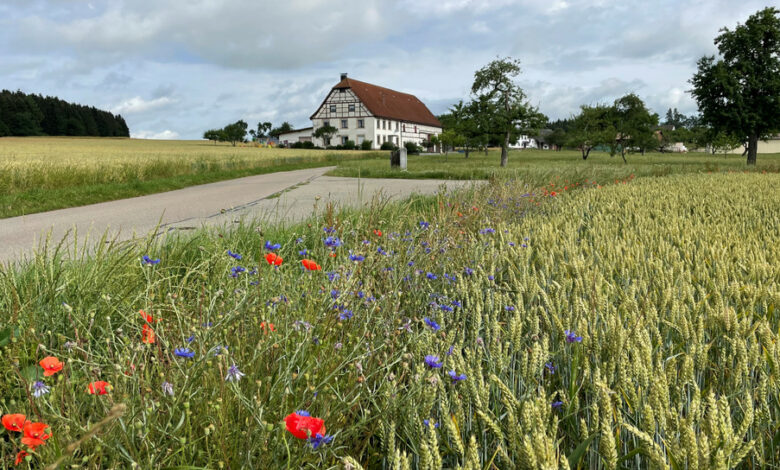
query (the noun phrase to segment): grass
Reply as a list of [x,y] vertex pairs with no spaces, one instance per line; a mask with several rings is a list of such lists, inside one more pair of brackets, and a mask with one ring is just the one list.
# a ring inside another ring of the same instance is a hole
[[[636,176],[661,176],[680,173],[701,173],[748,170],[744,158],[731,154],[727,158],[700,153],[684,154],[671,154],[649,153],[645,155],[627,155],[628,164],[623,164],[619,156],[613,157],[603,152],[593,152],[586,162],[582,160],[578,151],[554,151],[523,150],[510,151],[508,167],[503,169],[499,167],[500,150],[490,150],[486,156],[484,152],[472,152],[467,160],[462,153],[451,153],[447,155],[409,155],[408,160],[408,172],[390,168],[389,159],[383,156],[341,162],[338,167],[327,174],[335,176],[373,178],[428,178],[451,179],[488,179],[493,177],[514,178],[529,184],[543,185],[553,181],[591,181],[606,182],[622,179],[632,174]],[[780,154],[761,154],[757,166],[749,171],[780,171]]]
[[319,150],[274,149],[245,146],[216,145],[200,141],[157,141],[130,139],[58,138],[0,138],[0,218],[9,217],[167,191],[195,185],[252,175],[307,168],[336,165],[345,160],[375,155],[369,152],[338,152]]
[[[780,291],[780,214],[777,210],[778,173],[689,173],[613,180],[610,171],[588,181],[570,181],[568,190],[529,190],[515,181],[498,178],[481,189],[387,204],[379,200],[368,211],[324,211],[306,224],[272,227],[245,224],[234,230],[212,229],[134,245],[107,246],[78,262],[40,255],[28,265],[0,270],[0,308],[7,322],[0,329],[0,414],[21,413],[50,427],[53,436],[28,458],[32,467],[54,462],[91,468],[462,468],[780,468]],[[287,431],[284,418],[298,409],[322,419],[333,441],[316,448]],[[20,447],[20,433],[8,432],[0,441],[0,466],[10,466]],[[37,362],[51,354],[63,360],[63,371],[45,379]],[[265,262],[264,242],[281,243],[282,266],[274,269]],[[113,388],[104,397],[86,393],[88,382],[107,380]],[[299,261],[304,255],[322,264],[323,271],[303,272]],[[50,385],[50,393],[36,398],[30,394],[36,379]],[[235,364],[246,375],[238,382],[225,381],[229,367]],[[326,236],[338,237],[342,245],[332,250],[323,243]],[[173,350],[186,347],[195,352],[192,359],[178,357]],[[141,342],[148,327],[156,333],[154,344]],[[156,266],[140,263],[143,254],[161,260]],[[140,308],[159,320],[146,324]],[[466,378],[453,382],[448,371]]]

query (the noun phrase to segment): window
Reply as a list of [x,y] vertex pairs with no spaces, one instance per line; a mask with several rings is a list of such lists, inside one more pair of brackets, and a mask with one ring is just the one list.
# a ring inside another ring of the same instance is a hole
[[417,127],[415,124],[414,129],[414,133],[417,133]]
[[343,89],[339,89],[340,94],[341,93],[345,93],[346,90],[342,88]]
[[341,122],[341,128],[344,129],[348,128],[348,120],[344,119],[342,119]]
[[359,128],[363,128],[365,127],[363,119],[358,119],[357,122],[357,127]]
[[377,122],[377,129],[380,129],[381,125],[380,120],[375,121]]
[[354,104],[350,104],[349,106],[348,104],[348,111],[351,112],[355,112],[355,106]]
[[358,145],[362,144],[365,140],[365,136],[363,135],[359,135],[357,136],[357,140],[356,142]]
[[395,124],[395,130],[398,131],[399,129],[399,122],[396,121]]
[[387,125],[387,121],[385,120],[383,120],[382,129],[385,129],[386,131]]
[[348,137],[349,136],[342,136],[341,139],[341,143],[342,145],[346,145],[347,141],[349,140]]
[[405,123],[402,127],[403,132],[406,132],[406,126]]
[[323,121],[323,127],[326,127],[330,125],[329,121],[328,120],[324,120],[326,121]]
[[330,105],[330,111],[331,113],[335,113],[337,108],[336,105]]

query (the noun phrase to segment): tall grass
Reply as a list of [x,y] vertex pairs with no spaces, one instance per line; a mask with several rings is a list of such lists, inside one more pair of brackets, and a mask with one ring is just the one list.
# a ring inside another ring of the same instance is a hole
[[[68,457],[66,464],[97,468],[558,468],[780,468],[778,365],[780,361],[780,214],[777,210],[778,174],[700,174],[628,179],[600,187],[592,183],[538,190],[513,181],[496,181],[483,189],[392,204],[377,202],[371,211],[323,213],[309,224],[275,228],[248,224],[229,232],[216,229],[135,246],[106,248],[78,263],[40,256],[32,264],[0,273],[0,307],[8,321],[0,333],[0,413],[24,413],[51,426],[53,437],[30,458],[32,466],[57,460],[66,445],[78,441],[119,402],[128,408]],[[323,418],[333,441],[316,449],[287,432],[282,418],[298,409]],[[51,353],[66,362],[63,372],[45,380],[52,392],[37,399],[30,395],[31,382],[42,379],[37,361]],[[143,324],[139,308],[155,316],[156,344],[141,343]],[[9,433],[0,444],[3,465],[9,466],[18,448],[18,435]],[[284,264],[275,269],[264,260],[266,241],[280,244]],[[86,383],[96,380],[110,381],[114,389],[106,396],[87,395]],[[303,248],[324,270],[305,273],[299,262]],[[247,375],[238,382],[226,382],[227,368],[235,364]],[[194,350],[194,359],[178,358],[172,351],[182,346]],[[338,236],[343,244],[334,251],[322,243],[326,236]],[[437,355],[443,368],[426,366],[427,355]],[[140,263],[144,254],[162,259],[156,266]],[[232,278],[231,270],[240,264],[246,271]],[[163,391],[164,381],[173,385],[173,397]],[[366,256],[364,261],[350,261],[349,254]],[[449,370],[466,380],[452,381]]]

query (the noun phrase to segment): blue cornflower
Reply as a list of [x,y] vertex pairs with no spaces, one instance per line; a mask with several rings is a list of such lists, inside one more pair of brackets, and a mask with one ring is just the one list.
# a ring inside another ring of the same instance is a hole
[[334,271],[330,271],[332,272],[327,272],[326,274],[330,282],[331,281],[332,282],[340,278],[340,274]]
[[522,249],[523,248],[527,248],[527,244],[526,243],[522,243],[524,244],[521,244]]
[[435,321],[434,320],[424,316],[424,320],[425,324],[435,331],[437,331],[441,328],[439,324]]
[[556,369],[555,365],[551,362],[548,362],[544,364],[546,369],[550,374],[554,374]]
[[442,367],[442,363],[439,357],[435,355],[426,355],[424,360],[425,364],[431,368],[440,368]]
[[192,335],[185,340],[189,343],[192,343],[196,339],[194,334]]
[[492,281],[495,279],[493,275],[489,275],[488,278],[491,282]]
[[464,374],[457,374],[454,370],[450,370],[448,373],[454,384],[460,381],[466,380],[467,376]]
[[324,444],[329,444],[333,439],[333,435],[323,435],[320,433],[318,433],[314,436],[309,438],[309,442],[314,450],[315,449]]
[[426,275],[427,279],[431,280],[435,280],[439,278],[434,274],[430,272],[427,272]]
[[415,262],[412,260],[413,261],[410,261],[406,264],[411,267],[414,266]]
[[337,237],[330,236],[324,239],[324,244],[328,247],[332,248],[336,248],[342,245],[342,241]]
[[577,336],[574,332],[569,330],[565,330],[566,341],[567,343],[582,342],[582,336]]
[[452,312],[453,310],[454,309],[450,306],[443,304],[442,304],[438,307],[443,311],[448,312]]
[[238,382],[245,374],[240,371],[236,364],[232,364],[228,369],[225,379],[227,381],[234,382],[232,381]]
[[446,353],[448,356],[452,355],[454,351],[454,345],[451,345]]
[[343,309],[339,316],[339,319],[343,321],[347,320],[353,317],[353,313],[352,311],[347,309]]
[[331,297],[335,300],[336,299],[340,296],[340,291],[336,289],[332,289],[330,293]]
[[296,243],[299,244],[303,242],[304,241],[302,237],[301,239],[300,237],[296,239]]
[[514,247],[515,245],[515,243],[513,242],[508,242],[508,244],[510,247]]
[[227,254],[237,260],[241,260],[243,256],[237,253],[233,253],[229,248],[227,251]]
[[429,228],[430,223],[425,221],[421,221],[420,220],[419,225],[421,229],[425,229]]
[[240,266],[236,266],[236,267],[231,268],[231,277],[236,278],[241,274],[246,271],[246,269]]
[[491,233],[489,234],[495,233],[495,230],[492,228],[488,228],[490,227],[482,229],[478,232],[481,234],[486,234]]
[[179,357],[184,358],[193,358],[195,354],[194,351],[193,351],[188,348],[177,348],[174,350],[174,354]]
[[[428,419],[424,419],[423,422],[426,428],[430,426],[430,420]],[[434,422],[433,425],[434,429],[439,428],[440,424],[439,422]]]
[[505,310],[510,312],[515,311],[515,307],[513,306],[505,306]]
[[563,402],[561,401],[554,401],[551,405],[552,408],[557,410],[558,409],[562,408],[563,404]]
[[361,262],[365,260],[365,257],[361,255],[352,255],[352,253],[349,257],[350,260],[356,262]]
[[324,226],[323,231],[328,234],[336,232],[334,227],[325,227]]
[[272,244],[270,241],[266,241],[264,246],[266,250],[270,251],[274,251],[280,249],[281,247],[281,245],[277,243],[276,244]]
[[159,264],[160,260],[159,258],[153,259],[151,259],[148,255],[144,255],[142,258],[143,263],[147,265],[154,265]]
[[460,301],[456,300],[452,300],[451,303],[452,306],[454,307],[458,307],[458,308],[462,307],[462,303]]
[[387,253],[380,245],[377,249],[377,253],[383,255],[387,256]]
[[296,410],[298,411],[294,412],[300,416],[306,417],[310,417],[311,416],[309,412],[305,410]]
[[308,253],[308,251],[305,247],[304,249],[298,252],[300,256],[306,256]]
[[469,267],[465,267],[464,270],[464,274],[469,276],[473,275],[474,271],[473,269]]
[[42,396],[50,392],[49,388],[44,382],[40,381],[36,381],[32,387],[33,391],[32,395],[37,398]]

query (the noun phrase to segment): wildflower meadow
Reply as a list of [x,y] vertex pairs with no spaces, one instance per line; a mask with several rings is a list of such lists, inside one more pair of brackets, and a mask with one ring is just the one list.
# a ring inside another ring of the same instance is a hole
[[554,181],[540,188],[502,179],[465,191],[387,204],[378,200],[369,210],[325,212],[303,224],[274,228],[250,221],[230,231],[213,229],[130,245],[112,245],[75,260],[63,247],[52,256],[41,255],[23,266],[0,268],[0,415],[0,468],[232,468],[455,469],[780,468],[780,174],[757,172],[673,175],[602,181]]

